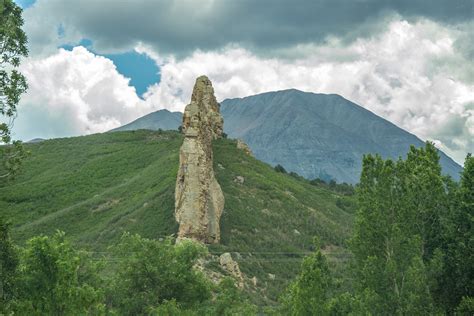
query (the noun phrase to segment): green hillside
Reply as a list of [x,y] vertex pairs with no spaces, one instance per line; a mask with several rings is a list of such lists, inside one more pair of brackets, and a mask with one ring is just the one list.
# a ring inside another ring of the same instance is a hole
[[[25,162],[23,171],[14,181],[0,187],[0,213],[12,221],[14,238],[21,243],[32,236],[52,233],[57,229],[65,231],[68,237],[79,246],[97,252],[106,252],[109,246],[115,244],[124,231],[138,233],[147,238],[159,238],[173,234],[178,230],[174,217],[174,189],[177,170],[179,149],[183,138],[178,132],[161,132],[138,130],[50,140],[26,145],[32,156]],[[273,299],[296,273],[303,255],[311,249],[313,236],[319,236],[326,251],[336,263],[347,256],[343,245],[351,233],[353,217],[353,204],[352,199],[325,188],[312,185],[306,180],[275,171],[272,167],[249,156],[237,148],[234,140],[222,139],[214,143],[214,168],[225,195],[226,203],[221,221],[222,241],[220,245],[210,246],[210,253],[233,252],[247,278],[257,276],[259,296]],[[244,178],[243,184],[234,181],[238,175]],[[333,265],[341,271],[341,265]]]

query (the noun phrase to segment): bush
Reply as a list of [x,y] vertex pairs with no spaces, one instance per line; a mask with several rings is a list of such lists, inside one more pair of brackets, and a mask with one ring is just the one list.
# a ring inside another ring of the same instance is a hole
[[459,305],[456,309],[457,316],[458,315],[474,315],[474,298],[472,297],[463,297],[460,304]]
[[11,304],[15,298],[16,292],[16,284],[18,273],[18,266],[19,262],[17,250],[12,243],[10,236],[10,225],[1,218],[0,219],[0,287],[0,315],[9,314]]
[[324,187],[331,190],[341,194],[348,195],[353,195],[355,194],[355,190],[353,186],[353,185],[344,182],[339,184],[333,179],[332,179],[328,182],[324,181],[324,180],[319,178],[315,178],[315,179],[309,181],[310,184],[316,186]]
[[171,238],[162,241],[152,240],[128,233],[123,235],[121,241],[116,250],[116,255],[122,259],[119,264],[118,273],[115,278],[109,296],[113,306],[117,308],[120,314],[129,315],[143,314],[151,308],[155,308],[164,303],[168,304],[170,309],[175,308],[168,303],[174,301],[181,307],[188,308],[197,305],[210,298],[210,283],[201,272],[196,271],[193,267],[198,259],[206,253],[206,248],[194,242],[186,240],[174,245]]
[[275,171],[278,172],[286,174],[287,172],[283,166],[279,164],[277,164],[274,168]]
[[98,277],[98,265],[92,264],[85,253],[75,250],[65,238],[65,234],[59,231],[51,237],[43,236],[35,237],[29,240],[26,247],[22,252],[21,257],[19,287],[19,296],[14,308],[20,315],[33,314],[64,315],[95,314],[104,311],[103,292],[99,289],[100,281]]
[[256,306],[251,304],[244,299],[240,290],[237,288],[233,279],[227,277],[222,280],[216,288],[215,299],[209,303],[211,305],[203,309],[204,314],[207,315],[255,315],[257,314],[257,310]]
[[321,252],[319,245],[319,241],[315,241],[315,252],[304,258],[301,267],[301,271],[294,282],[288,288],[287,292],[283,297],[283,313],[291,315],[328,315],[330,307],[330,291],[333,283],[326,257]]

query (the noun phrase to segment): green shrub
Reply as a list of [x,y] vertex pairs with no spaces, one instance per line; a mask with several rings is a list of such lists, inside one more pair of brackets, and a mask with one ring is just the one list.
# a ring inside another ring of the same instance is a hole
[[65,238],[65,234],[59,231],[51,237],[44,236],[34,237],[28,241],[26,247],[21,254],[21,262],[19,270],[20,276],[18,283],[19,290],[18,299],[14,309],[20,314],[71,315],[100,313],[104,311],[103,298],[103,292],[99,287],[101,282],[98,276],[98,265],[91,262],[86,253],[75,250]]
[[117,247],[115,254],[120,259],[115,277],[109,294],[109,298],[115,308],[123,315],[135,315],[142,314],[151,308],[155,308],[164,303],[174,301],[185,308],[195,306],[210,298],[210,284],[203,274],[197,271],[193,267],[198,259],[205,255],[206,248],[192,241],[184,240],[175,245],[170,238],[161,241],[153,240],[126,233]]
[[285,173],[286,175],[287,171],[286,170],[282,165],[278,164],[274,167],[274,170],[281,173]]

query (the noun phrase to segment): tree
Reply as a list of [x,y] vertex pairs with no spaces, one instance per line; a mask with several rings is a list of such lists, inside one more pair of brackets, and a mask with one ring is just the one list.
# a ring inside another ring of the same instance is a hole
[[[22,9],[11,0],[0,0],[0,114],[4,119],[0,126],[0,143],[11,144],[11,128],[17,113],[17,106],[21,95],[26,91],[27,87],[26,79],[17,69],[20,64],[20,58],[28,55],[26,34],[21,28],[23,24],[22,13]],[[4,165],[0,173],[0,178],[5,178],[13,175],[18,171],[18,167],[27,153],[21,145],[20,141],[14,141],[12,145],[1,150],[0,153]]]
[[96,314],[104,309],[102,292],[98,287],[100,283],[97,272],[97,265],[92,264],[85,253],[76,251],[66,239],[64,233],[59,231],[51,237],[43,236],[35,237],[29,240],[26,247],[22,252],[19,271],[20,277],[18,284],[19,288],[18,301],[14,309],[20,314],[76,315],[83,314]]
[[441,222],[441,218],[447,214],[449,206],[440,166],[438,152],[433,143],[427,142],[425,147],[417,149],[412,145],[405,162],[400,162],[402,178],[402,182],[400,186],[402,190],[402,202],[401,209],[404,209],[407,216],[405,219],[410,225],[411,234],[417,234],[421,237],[422,255],[424,262],[427,263],[432,257],[436,249],[441,246],[441,235],[442,229]]
[[193,267],[198,259],[206,253],[205,247],[189,240],[184,240],[175,245],[170,238],[160,241],[143,238],[138,235],[124,234],[116,250],[116,256],[121,259],[118,266],[118,272],[111,287],[110,300],[113,306],[119,310],[120,314],[130,315],[145,314],[149,309],[158,308],[162,304],[173,301],[184,309],[194,306],[210,298],[210,285],[202,273],[196,271]]
[[304,258],[301,268],[301,271],[294,282],[290,285],[283,299],[283,306],[285,313],[296,316],[311,315],[329,315],[330,307],[330,292],[332,284],[332,280],[326,258],[322,253],[317,242],[315,242],[316,246],[315,252]]
[[474,278],[474,240],[473,236],[474,224],[474,158],[469,153],[465,160],[464,167],[459,186],[449,183],[450,191],[454,192],[450,198],[452,202],[450,211],[445,222],[445,230],[443,235],[445,242],[443,249],[445,253],[444,260],[443,274],[440,280],[440,285],[437,292],[437,299],[443,302],[448,312],[452,313],[461,302],[464,296],[466,302],[474,296],[474,285],[472,281]]
[[248,302],[243,296],[241,291],[235,284],[235,280],[229,277],[224,277],[213,290],[213,299],[205,303],[197,310],[199,315],[221,315],[225,316],[229,315],[257,315],[257,307]]
[[356,218],[355,232],[351,242],[351,249],[354,255],[356,278],[356,285],[359,296],[363,298],[373,314],[409,314],[434,311],[429,286],[430,266],[436,267],[439,260],[439,253],[442,215],[446,212],[446,194],[441,175],[438,153],[432,143],[427,143],[424,149],[411,148],[406,161],[383,160],[380,156],[369,155],[364,157],[360,184],[357,189],[357,195],[359,208]]
[[196,314],[186,310],[181,309],[179,305],[176,301],[177,300],[172,300],[170,301],[164,301],[157,307],[152,307],[148,309],[147,314],[147,315],[158,316],[192,316]]
[[474,313],[474,298],[472,297],[463,297],[460,303],[456,309],[456,315],[473,315]]
[[282,165],[278,164],[274,167],[274,169],[276,172],[285,173],[286,175],[287,171],[286,170]]
[[10,235],[9,223],[6,222],[0,217],[0,314],[9,314],[13,300],[15,299],[16,293],[16,283],[18,275],[18,268],[19,260],[17,250],[14,246],[11,240]]

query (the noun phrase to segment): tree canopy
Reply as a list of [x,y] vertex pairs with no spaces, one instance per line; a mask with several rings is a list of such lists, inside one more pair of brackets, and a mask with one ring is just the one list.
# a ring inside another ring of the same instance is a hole
[[[27,83],[25,78],[17,69],[20,64],[21,58],[28,56],[27,41],[27,37],[25,33],[22,29],[23,24],[22,9],[11,0],[0,0],[0,143],[9,144],[12,142],[11,135],[11,129],[17,114],[17,106],[20,100],[21,95],[27,90]],[[0,170],[0,178],[5,178],[14,175],[18,170],[22,160],[27,154],[19,141],[14,141],[12,146],[0,151],[3,166]]]

